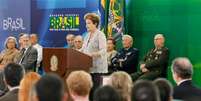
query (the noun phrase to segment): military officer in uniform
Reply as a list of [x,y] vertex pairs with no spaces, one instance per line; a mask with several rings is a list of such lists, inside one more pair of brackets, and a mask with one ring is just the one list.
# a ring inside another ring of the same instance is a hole
[[129,35],[123,35],[122,40],[123,48],[119,51],[118,52],[115,56],[116,57],[112,58],[111,62],[112,64],[112,68],[114,68],[114,70],[120,71],[124,71],[130,74],[135,72],[137,71],[137,67],[138,63],[139,52],[137,48],[132,48],[133,42],[133,38]]
[[143,60],[140,65],[140,71],[136,73],[131,74],[131,76],[133,80],[134,81],[138,79],[144,79],[153,80],[158,77],[165,77],[166,75],[166,71],[168,70],[166,70],[168,66],[169,52],[168,47],[167,49],[164,45],[165,39],[163,35],[161,34],[156,34],[154,38],[154,40],[155,48],[151,49],[148,53]]

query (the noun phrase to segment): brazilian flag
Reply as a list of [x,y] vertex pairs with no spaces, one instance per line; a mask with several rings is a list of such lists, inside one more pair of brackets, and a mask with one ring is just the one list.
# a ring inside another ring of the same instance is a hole
[[125,0],[109,0],[108,14],[108,19],[106,33],[107,33],[107,37],[113,37],[115,39],[117,47],[118,48],[122,47],[121,40],[122,35],[123,35],[125,30],[124,26],[124,22],[125,8]]

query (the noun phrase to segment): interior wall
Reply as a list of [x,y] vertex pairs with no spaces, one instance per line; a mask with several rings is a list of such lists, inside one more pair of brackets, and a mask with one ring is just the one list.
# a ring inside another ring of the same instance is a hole
[[[194,72],[193,81],[200,86],[201,86],[201,80],[200,82],[201,72],[201,48],[200,43],[201,45],[201,40],[199,40],[201,36],[201,27],[200,29],[201,23],[201,11],[200,7],[201,5],[201,1],[199,0],[127,0],[126,13],[126,28],[127,33],[132,35],[134,38],[134,47],[135,47],[139,48],[140,52],[140,60],[145,55],[147,51],[153,47],[153,38],[156,33],[163,33],[166,39],[166,46],[169,48],[170,52],[170,60],[169,64],[171,64],[171,61],[176,57],[189,57],[194,66]],[[168,79],[172,80],[171,74],[169,72],[169,76]]]

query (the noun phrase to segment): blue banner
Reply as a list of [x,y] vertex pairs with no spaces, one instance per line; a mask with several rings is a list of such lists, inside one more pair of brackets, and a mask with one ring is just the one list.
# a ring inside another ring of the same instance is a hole
[[[101,5],[100,4],[100,0],[31,0],[32,7],[31,10],[32,14],[31,21],[32,22],[31,27],[31,32],[39,34],[40,39],[40,43],[45,47],[62,47],[66,46],[66,35],[70,33],[76,35],[84,35],[86,31],[85,23],[84,19],[84,15],[89,12],[93,12],[99,14],[101,17],[101,13],[99,9]],[[103,19],[100,20],[103,21]]]
[[30,6],[30,0],[0,0],[0,41],[0,49],[1,51],[4,47],[4,42],[7,37],[11,35],[17,37],[19,33],[23,32],[25,33],[29,33],[30,31],[30,17],[31,13]]

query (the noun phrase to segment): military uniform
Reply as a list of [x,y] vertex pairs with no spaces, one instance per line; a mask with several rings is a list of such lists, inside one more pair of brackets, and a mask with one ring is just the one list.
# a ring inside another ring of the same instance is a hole
[[139,50],[136,48],[131,48],[127,49],[123,48],[124,49],[121,49],[111,61],[113,69],[117,71],[124,71],[130,74],[136,72],[137,70],[138,60],[139,54]]
[[145,64],[145,68],[149,70],[148,72],[143,73],[142,71],[135,73],[131,74],[131,76],[133,80],[134,81],[138,79],[145,79],[152,80],[158,77],[165,77],[166,75],[167,68],[168,66],[169,52],[168,48],[164,47],[160,48],[157,48],[159,49],[154,48],[148,52],[148,53],[145,57],[142,62],[142,64]]

